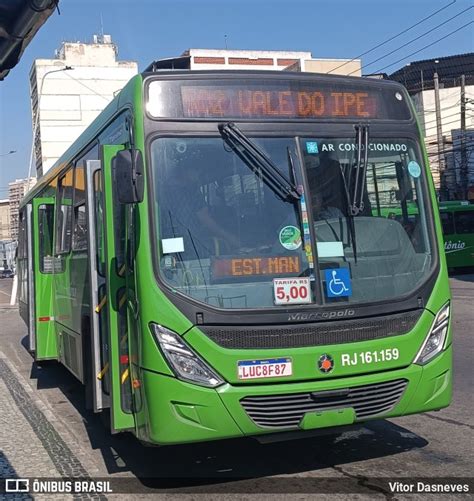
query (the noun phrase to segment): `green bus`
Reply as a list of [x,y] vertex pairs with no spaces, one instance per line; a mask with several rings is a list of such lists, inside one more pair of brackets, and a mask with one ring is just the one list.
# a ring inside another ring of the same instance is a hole
[[444,246],[448,268],[454,269],[474,267],[474,204],[470,204],[469,201],[459,201],[455,202],[444,202],[440,203],[440,213],[444,239]]
[[19,310],[29,329],[29,347],[36,361],[58,360],[84,384],[86,405],[104,416],[113,432],[130,431],[147,444],[176,444],[247,436],[265,438],[288,436],[285,432],[312,434],[373,419],[394,417],[446,407],[451,401],[452,365],[450,295],[439,214],[428,162],[415,112],[405,88],[396,83],[369,79],[287,72],[179,71],[147,71],[133,78],[25,197],[20,209],[19,280]]

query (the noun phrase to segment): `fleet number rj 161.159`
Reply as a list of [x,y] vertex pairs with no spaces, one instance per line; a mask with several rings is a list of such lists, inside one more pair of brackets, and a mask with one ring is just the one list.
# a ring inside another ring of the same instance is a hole
[[399,358],[399,350],[396,348],[388,349],[383,349],[385,350],[368,351],[350,354],[341,354],[341,366],[352,366],[360,364],[368,364],[387,361],[396,360]]

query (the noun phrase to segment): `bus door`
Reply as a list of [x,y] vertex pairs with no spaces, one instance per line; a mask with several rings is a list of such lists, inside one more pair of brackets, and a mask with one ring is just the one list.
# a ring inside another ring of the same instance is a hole
[[19,212],[19,228],[17,258],[17,268],[16,272],[18,281],[18,293],[19,311],[20,315],[28,327],[28,347],[31,352],[34,352],[36,348],[35,321],[35,307],[33,271],[33,237],[32,214],[32,206],[30,202]]
[[123,149],[122,145],[101,146],[101,160],[86,160],[87,197],[89,232],[89,245],[91,297],[91,347],[92,351],[91,362],[94,398],[94,411],[99,412],[103,409],[110,407],[110,425],[112,432],[135,428],[131,402],[131,389],[129,373],[126,286],[125,241],[121,233],[125,232],[124,215],[124,206],[119,204],[116,200],[111,168],[111,162],[117,151]]
[[32,202],[31,234],[36,241],[32,248],[32,272],[29,276],[34,284],[31,289],[33,298],[34,310],[34,320],[32,332],[33,348],[30,342],[30,349],[35,352],[35,360],[57,359],[58,355],[57,339],[54,322],[54,283],[55,261],[53,244],[54,226],[55,198],[35,198]]

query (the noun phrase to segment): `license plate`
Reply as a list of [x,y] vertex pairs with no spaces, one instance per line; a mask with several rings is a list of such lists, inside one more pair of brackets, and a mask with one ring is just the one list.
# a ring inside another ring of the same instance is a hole
[[242,380],[247,379],[266,378],[292,376],[292,363],[291,358],[276,358],[278,359],[254,360],[238,361],[238,378]]
[[280,278],[273,279],[274,293],[274,301],[276,305],[285,304],[304,304],[311,303],[311,299],[310,278],[290,278],[286,279]]

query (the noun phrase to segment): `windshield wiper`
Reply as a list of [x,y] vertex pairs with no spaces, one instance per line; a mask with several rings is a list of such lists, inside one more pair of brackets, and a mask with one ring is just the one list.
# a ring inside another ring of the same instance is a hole
[[299,200],[300,196],[297,186],[288,179],[278,168],[266,154],[233,123],[218,124],[219,132],[232,149],[256,174],[260,176],[263,180],[282,200],[292,202]]
[[[348,237],[350,239],[353,251],[354,259],[355,263],[357,263],[357,258],[356,241],[354,221],[354,215],[352,211],[352,207],[350,195],[349,190],[349,183],[345,176],[344,171],[340,163],[339,165],[340,171],[343,183],[344,191],[346,206],[347,217]],[[342,231],[341,233],[341,240],[342,238]]]
[[[349,179],[346,179],[341,164],[340,169],[344,186],[348,224],[348,235],[351,241],[355,263],[357,263],[357,257],[356,236],[354,218],[364,210],[364,196],[366,181],[365,181],[368,162],[369,140],[369,125],[359,124],[355,125],[356,133],[357,155],[357,163],[355,168],[349,166]],[[355,178],[352,199],[350,193],[350,188],[352,175],[352,169],[355,169]]]
[[365,181],[368,162],[369,132],[369,126],[367,125],[359,124],[355,126],[356,132],[357,154],[357,164],[355,168],[355,179],[353,192],[350,210],[352,215],[356,216],[364,210],[364,201],[363,201],[365,189]]

